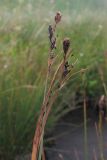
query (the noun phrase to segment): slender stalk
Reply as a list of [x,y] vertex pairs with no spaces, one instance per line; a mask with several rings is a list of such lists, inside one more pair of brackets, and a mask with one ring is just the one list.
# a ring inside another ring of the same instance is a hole
[[82,80],[84,91],[83,95],[84,99],[83,109],[84,121],[84,159],[87,160],[88,160],[88,141],[87,137],[88,139],[87,134],[87,110],[86,97],[86,75],[84,71],[83,70]]
[[103,147],[103,143],[102,130],[102,117],[100,113],[99,116],[99,121],[97,126],[97,123],[95,123],[96,134],[97,136],[98,144],[100,152],[100,156],[101,160],[104,160]]
[[102,113],[99,113],[99,125],[98,123],[99,127],[99,137],[100,135],[99,140],[100,154],[101,160],[104,160],[103,145],[103,141],[102,128],[102,119],[103,121]]
[[45,151],[43,149],[42,156],[42,160],[46,160],[45,155]]
[[93,149],[93,152],[94,160],[98,160],[95,149]]
[[[42,153],[43,153],[43,135],[44,135],[44,130],[42,131],[41,143],[40,142],[39,155],[38,155],[38,160],[41,160],[43,154]],[[46,91],[47,91],[47,87],[48,87],[48,78],[49,78],[49,67],[48,67],[47,76],[46,76],[45,89],[44,89],[44,99],[43,99],[43,104],[45,102],[45,98],[46,98]],[[44,121],[44,118],[45,116],[43,117],[43,121]],[[45,109],[45,111],[44,111],[46,113],[46,109]],[[45,107],[46,108],[46,107]]]
[[88,151],[87,144],[88,146],[87,137],[87,112],[86,99],[86,94],[84,90],[84,144],[85,156],[85,160],[88,160]]

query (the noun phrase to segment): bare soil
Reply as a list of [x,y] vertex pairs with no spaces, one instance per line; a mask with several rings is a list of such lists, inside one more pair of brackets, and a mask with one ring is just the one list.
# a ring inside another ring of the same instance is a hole
[[94,110],[92,109],[87,111],[87,141],[85,140],[84,123],[84,113],[82,108],[81,108],[70,113],[61,119],[56,126],[53,134],[55,141],[54,145],[50,147],[46,147],[47,159],[48,160],[107,160],[107,122],[105,121],[103,121],[102,129],[102,133],[99,132],[98,127],[98,117],[96,117],[96,114]]

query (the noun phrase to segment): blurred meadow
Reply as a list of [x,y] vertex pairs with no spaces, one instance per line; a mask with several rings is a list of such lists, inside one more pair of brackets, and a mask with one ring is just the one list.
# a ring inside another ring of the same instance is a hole
[[[62,40],[66,37],[70,37],[71,41],[71,46],[74,56],[70,58],[72,65],[77,58],[77,62],[74,66],[72,73],[78,72],[81,68],[88,68],[86,74],[87,96],[95,100],[102,94],[107,94],[106,83],[107,85],[107,17],[106,13],[107,7],[107,0],[101,0],[62,0],[15,0],[11,1],[5,0],[0,0],[0,160],[15,160],[16,157],[21,154],[25,154],[31,152],[31,147],[34,134],[36,120],[39,114],[41,105],[43,100],[44,87],[47,69],[47,62],[49,46],[48,33],[48,25],[51,23],[56,11],[60,10],[62,14],[62,20],[57,29],[58,39],[57,53],[60,57],[62,53]],[[73,76],[65,88],[61,92],[57,100],[49,117],[46,129],[46,134],[52,131],[58,119],[76,107],[78,102],[75,102],[75,95],[79,88],[81,95],[81,99],[83,96],[83,91],[84,91],[82,74],[78,74]]]

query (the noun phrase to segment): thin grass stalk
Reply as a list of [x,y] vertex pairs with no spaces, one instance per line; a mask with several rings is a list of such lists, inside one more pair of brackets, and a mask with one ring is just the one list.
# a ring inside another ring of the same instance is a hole
[[96,134],[97,136],[98,144],[100,152],[100,156],[101,160],[104,160],[103,145],[103,141],[102,132],[102,117],[100,113],[99,116],[99,121],[97,126],[97,123],[95,123]]
[[45,151],[43,149],[42,156],[42,160],[46,160],[45,155]]
[[[42,135],[41,142],[39,150],[38,160],[41,160],[42,155],[43,151],[43,140],[44,130],[41,132],[43,132]],[[45,102],[46,94],[47,89],[48,85],[49,71],[49,66],[48,69],[46,79],[44,92],[44,96],[43,103]],[[47,110],[43,111],[46,112],[46,111]],[[43,116],[43,118],[44,118],[44,117]]]
[[87,160],[88,160],[88,141],[87,137],[88,139],[87,134],[87,110],[86,97],[86,76],[84,72],[83,73],[83,78],[82,76],[83,80],[84,94],[83,92],[84,99],[83,110],[84,114],[83,112],[84,118],[84,159]]
[[99,128],[99,134],[100,138],[99,136],[99,142],[100,152],[101,160],[104,160],[103,145],[103,141],[102,128],[102,123],[103,119],[101,111],[99,114],[99,120],[98,124]]
[[106,84],[104,80],[104,77],[102,68],[100,68],[102,67],[98,68],[99,73],[101,81],[102,81],[103,87],[106,95],[107,97],[107,89]]
[[38,160],[41,160],[43,151],[43,137],[42,135],[40,147],[39,149]]
[[[103,138],[102,131],[103,125],[102,127],[103,123],[103,116],[100,112],[99,114],[99,124],[98,122],[100,136],[100,146],[101,156],[101,160],[104,160],[103,145]],[[103,84],[104,91],[106,95],[107,98],[107,89],[104,79],[103,71],[101,67],[98,68],[98,69],[101,81],[102,81],[102,86]],[[107,100],[106,102],[106,111],[107,109]],[[106,114],[106,116],[107,116],[107,115]]]
[[98,160],[95,149],[93,149],[93,156],[94,160]]
[[82,73],[87,71],[88,69],[89,71],[89,67],[83,69],[81,69],[78,71],[74,73],[69,74],[63,81],[63,85],[67,84],[65,83],[68,82],[68,80],[74,76]]
[[[107,88],[106,84],[104,80],[104,76],[103,71],[101,68],[101,67],[97,70],[99,71],[100,79],[101,79],[104,90],[106,97],[106,112],[107,110]],[[106,114],[106,116],[107,116],[107,115]]]
[[85,160],[88,160],[88,147],[87,134],[87,112],[86,99],[86,93],[84,93],[84,144],[85,156]]

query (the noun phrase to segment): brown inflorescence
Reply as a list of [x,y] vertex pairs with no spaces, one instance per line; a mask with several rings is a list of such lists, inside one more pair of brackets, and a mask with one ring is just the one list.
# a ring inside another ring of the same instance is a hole
[[52,41],[53,33],[53,29],[51,25],[50,24],[48,28],[49,36],[49,40]]
[[69,66],[68,60],[64,65],[64,69],[63,73],[62,78],[65,78],[70,71]]
[[65,38],[63,41],[63,45],[64,57],[66,55],[70,46],[70,39],[69,38]]
[[48,28],[49,35],[50,45],[50,49],[52,50],[56,48],[56,36],[55,38],[53,28],[50,24]]
[[57,12],[55,17],[55,21],[57,25],[61,20],[61,16],[62,18],[61,12]]

